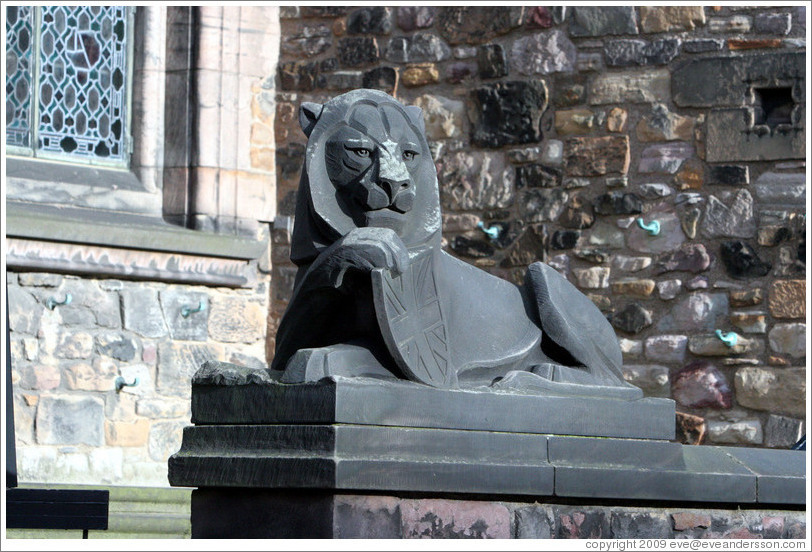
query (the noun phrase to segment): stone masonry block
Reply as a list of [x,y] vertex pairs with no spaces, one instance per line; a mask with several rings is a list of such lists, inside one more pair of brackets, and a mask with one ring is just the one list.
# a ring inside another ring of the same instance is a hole
[[743,367],[736,372],[735,383],[736,399],[739,404],[752,409],[784,414],[801,417],[805,415],[805,397],[806,381],[804,368],[789,368],[775,369],[764,367]]
[[209,301],[206,293],[182,291],[172,289],[161,291],[159,295],[162,313],[167,323],[170,337],[177,340],[205,341],[208,335]]
[[155,289],[143,288],[130,288],[121,291],[123,310],[124,327],[145,337],[156,338],[166,336],[168,332],[159,303],[158,293]]
[[9,317],[9,327],[11,331],[29,334],[36,334],[40,325],[40,320],[43,308],[29,292],[17,286],[7,286]]
[[64,445],[73,445],[84,444],[92,446],[102,446],[104,442],[104,402],[100,397],[84,396],[55,395],[41,397],[38,405],[36,423],[37,441],[41,444]]
[[772,283],[768,292],[768,306],[773,317],[778,318],[805,318],[806,314],[805,304],[806,296],[806,284],[805,280],[779,280]]
[[336,538],[365,538],[370,539],[401,538],[401,521],[399,501],[396,497],[378,496],[338,495],[335,499],[333,524]]
[[261,339],[264,334],[264,327],[266,323],[266,312],[260,304],[248,301],[240,297],[219,296],[211,302],[211,311],[209,315],[209,336],[218,341],[229,343],[252,343]]
[[437,499],[418,499],[401,501],[402,536],[407,538],[510,538],[510,513],[504,505],[496,503]]

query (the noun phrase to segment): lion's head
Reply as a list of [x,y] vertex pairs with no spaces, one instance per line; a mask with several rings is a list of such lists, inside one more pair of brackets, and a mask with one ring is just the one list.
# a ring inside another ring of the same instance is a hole
[[[396,231],[409,248],[424,246],[439,238],[440,228],[439,196],[436,172],[426,139],[422,111],[415,106],[404,106],[389,95],[375,90],[356,90],[337,97],[322,105],[306,102],[300,106],[300,124],[308,139],[297,208],[292,258],[298,264],[308,262],[322,249],[357,226],[386,227]],[[306,227],[299,218],[304,216],[309,222]]]

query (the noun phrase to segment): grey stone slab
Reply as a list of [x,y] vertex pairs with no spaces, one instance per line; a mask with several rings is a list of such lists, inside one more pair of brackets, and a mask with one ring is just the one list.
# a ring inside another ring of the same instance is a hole
[[201,426],[185,429],[182,450],[170,459],[169,478],[173,485],[243,487],[365,489],[369,490],[525,494],[551,495],[553,490],[553,469],[547,463],[546,437],[538,435],[467,431],[359,426],[276,425],[272,426]]
[[790,504],[805,504],[806,486],[806,455],[805,451],[785,450],[774,450],[750,448],[728,447],[719,447],[725,452],[757,475],[758,502],[763,503]]
[[195,424],[346,423],[351,424],[455,429],[631,438],[670,439],[674,437],[675,403],[669,399],[645,398],[632,401],[602,397],[583,397],[501,392],[486,388],[458,390],[438,389],[413,383],[362,378],[333,377],[314,383],[284,384],[273,381],[242,385],[207,385],[193,382],[192,419]]
[[692,447],[671,443],[650,443],[638,441],[601,440],[608,444],[601,446],[584,440],[552,437],[549,443],[550,460],[555,467],[555,495],[565,497],[724,502],[752,503],[757,501],[755,475],[716,447]]

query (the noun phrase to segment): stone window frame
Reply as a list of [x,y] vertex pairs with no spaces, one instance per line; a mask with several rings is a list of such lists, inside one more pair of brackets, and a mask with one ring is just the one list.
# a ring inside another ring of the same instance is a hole
[[[122,170],[6,156],[7,267],[187,281],[213,285],[244,286],[254,282],[254,267],[238,278],[235,274],[267,253],[267,237],[259,222],[272,222],[275,216],[275,171],[255,169],[251,150],[253,101],[264,78],[273,83],[278,55],[278,7],[170,7],[152,4],[135,11],[132,102],[134,146],[128,170]],[[167,256],[164,268],[179,264],[174,259],[183,257],[182,270],[150,270],[149,252]],[[119,256],[106,264],[100,259],[104,248]],[[73,251],[83,252],[82,265],[71,262]],[[207,267],[200,273],[194,269],[195,264]],[[32,259],[32,252],[46,252]]]

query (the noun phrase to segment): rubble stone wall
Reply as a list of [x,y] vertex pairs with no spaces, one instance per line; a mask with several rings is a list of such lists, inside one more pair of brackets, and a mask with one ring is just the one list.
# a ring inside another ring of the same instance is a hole
[[[190,424],[191,377],[205,360],[222,360],[249,366],[264,366],[269,277],[261,277],[253,288],[239,289],[165,283],[88,278],[50,273],[8,273],[9,321],[18,477],[21,482],[167,486],[167,458],[180,448],[182,429]],[[137,379],[137,385],[115,388],[118,377],[131,384]]]
[[[649,395],[673,397],[678,404],[678,434],[683,442],[788,447],[804,432],[806,344],[805,7],[281,7],[282,38],[277,76],[276,150],[278,215],[274,228],[271,337],[290,296],[296,268],[289,262],[289,238],[305,142],[296,119],[301,101],[323,102],[352,88],[382,88],[404,102],[421,106],[440,181],[446,251],[511,282],[521,282],[527,265],[538,259],[551,264],[594,301],[613,324],[624,353],[626,377]],[[659,223],[658,235],[645,230]],[[480,226],[497,231],[492,238]]]

